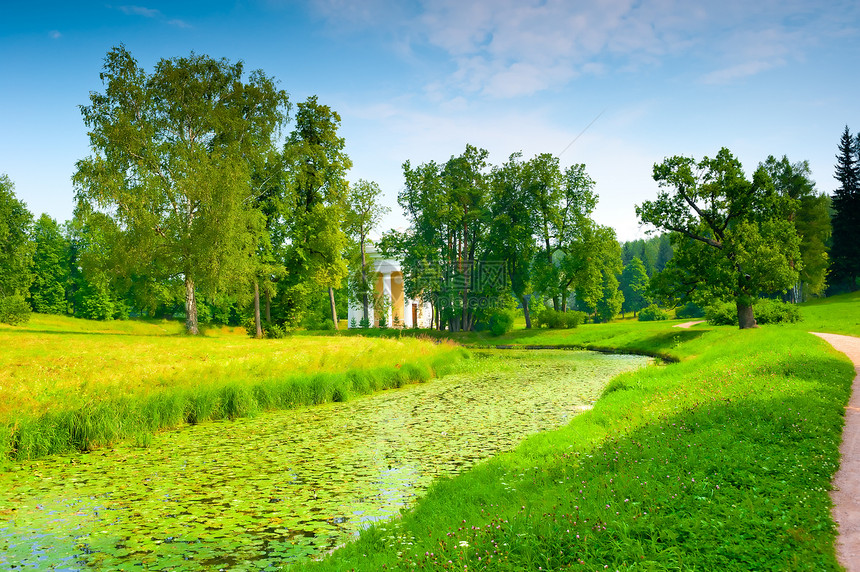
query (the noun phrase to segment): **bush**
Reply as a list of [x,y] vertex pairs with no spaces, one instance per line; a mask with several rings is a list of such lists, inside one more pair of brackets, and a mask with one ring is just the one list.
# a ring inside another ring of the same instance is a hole
[[[801,317],[797,306],[777,300],[767,299],[758,299],[754,305],[754,314],[757,324],[761,325],[768,324],[793,323],[800,321]],[[738,325],[737,310],[735,302],[727,302],[711,305],[706,310],[706,318],[711,325]]]
[[693,302],[690,302],[676,309],[675,318],[684,319],[702,318],[705,314],[705,310]]
[[796,305],[783,302],[778,300],[768,299],[760,299],[755,303],[754,312],[757,323],[764,324],[794,323],[802,320],[799,311]]
[[535,321],[538,328],[545,326],[551,329],[570,329],[575,328],[579,325],[584,322],[585,316],[585,312],[575,311],[563,312],[548,308],[546,308],[536,316]]
[[29,322],[31,309],[29,305],[22,295],[13,295],[0,298],[0,322],[12,325],[17,325]]
[[514,319],[512,312],[508,311],[499,311],[491,315],[489,322],[489,327],[490,331],[493,336],[500,336],[510,332],[513,329]]
[[716,303],[709,306],[705,309],[705,317],[709,324],[714,325],[738,325],[736,305],[733,303]]
[[654,303],[639,311],[638,320],[641,321],[660,321],[669,319],[669,312],[661,308]]

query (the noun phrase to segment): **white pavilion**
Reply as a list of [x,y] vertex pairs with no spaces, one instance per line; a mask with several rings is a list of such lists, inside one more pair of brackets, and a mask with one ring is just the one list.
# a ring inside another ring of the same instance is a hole
[[[431,327],[432,308],[429,303],[407,298],[404,291],[404,281],[401,263],[394,259],[383,258],[379,252],[369,245],[366,249],[366,255],[371,267],[371,271],[377,273],[377,279],[374,288],[376,295],[387,295],[391,303],[386,318],[386,324],[390,327],[401,327],[410,328],[414,327],[427,328]],[[348,323],[350,327],[361,322],[363,311],[361,304],[356,305],[351,301],[348,311]],[[379,317],[375,316],[372,300],[369,309],[370,327],[379,327]]]

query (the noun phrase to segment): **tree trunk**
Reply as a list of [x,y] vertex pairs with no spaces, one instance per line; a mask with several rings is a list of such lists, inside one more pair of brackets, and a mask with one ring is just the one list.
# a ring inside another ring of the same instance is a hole
[[524,316],[526,325],[526,329],[531,329],[531,324],[529,304],[528,297],[526,296],[522,296],[522,300]]
[[185,277],[186,296],[185,297],[186,323],[186,334],[199,335],[197,308],[194,285],[193,279],[186,272]]
[[739,328],[742,329],[757,328],[758,326],[754,317],[753,307],[751,304],[747,304],[737,301],[736,303],[737,313],[739,324]]
[[362,289],[365,291],[362,293],[363,315],[363,320],[369,324],[369,300],[367,292],[367,283],[366,260],[364,237],[362,237],[361,244],[361,271]]
[[255,339],[262,339],[263,335],[260,311],[260,298],[259,285],[256,279],[254,281],[254,308],[255,330]]
[[334,291],[332,287],[329,287],[329,295],[331,307],[331,311],[334,328],[336,330],[338,330],[338,323],[337,312],[336,308]]
[[265,315],[266,323],[271,324],[272,321],[271,316],[271,295],[269,290],[267,289],[265,293]]

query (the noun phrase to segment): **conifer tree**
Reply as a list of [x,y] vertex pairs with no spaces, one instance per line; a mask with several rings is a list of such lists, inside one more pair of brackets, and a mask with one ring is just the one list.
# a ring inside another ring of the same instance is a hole
[[860,274],[860,157],[860,139],[853,137],[846,125],[839,144],[835,177],[839,182],[839,187],[835,189],[832,201],[833,214],[832,223],[832,246],[831,253],[833,282],[842,282],[852,291],[857,290],[857,279]]

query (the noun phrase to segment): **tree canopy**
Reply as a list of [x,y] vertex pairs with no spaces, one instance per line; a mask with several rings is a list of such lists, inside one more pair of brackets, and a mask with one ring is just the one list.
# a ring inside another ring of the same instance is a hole
[[835,176],[839,184],[832,198],[833,215],[832,222],[832,247],[831,254],[834,279],[845,284],[852,291],[858,287],[857,280],[860,275],[860,133],[855,138],[846,126],[839,143]]
[[253,274],[247,264],[254,253],[262,222],[259,212],[251,204],[256,191],[251,184],[254,163],[272,147],[273,139],[286,118],[289,96],[261,71],[253,71],[245,81],[243,64],[196,54],[159,61],[150,75],[145,72],[123,45],[108,51],[101,76],[105,92],[90,92],[90,105],[80,107],[95,155],[78,162],[74,180],[82,212],[101,211],[117,223],[125,273],[155,276],[160,279],[179,278],[184,282],[187,332],[197,334],[197,289],[212,294],[225,290],[242,290]]
[[675,253],[659,283],[664,293],[681,299],[691,297],[694,292],[707,298],[732,299],[736,304],[740,328],[756,327],[752,304],[761,293],[786,291],[797,281],[801,265],[799,248],[800,240],[789,216],[796,201],[775,191],[773,181],[765,169],[760,167],[749,182],[739,161],[725,147],[713,158],[705,157],[700,161],[676,155],[655,166],[653,176],[661,189],[656,200],[645,202],[635,208],[642,223],[650,223],[659,229],[676,233]]

